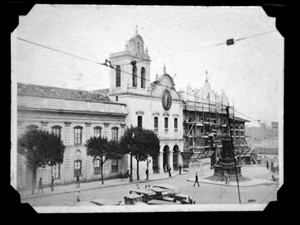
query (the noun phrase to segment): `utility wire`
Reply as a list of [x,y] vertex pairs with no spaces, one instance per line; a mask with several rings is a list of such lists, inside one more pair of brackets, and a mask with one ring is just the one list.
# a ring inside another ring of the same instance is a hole
[[[114,68],[108,60],[105,61],[105,63],[102,63],[92,60],[73,54],[63,51],[50,47],[40,44],[34,42],[18,37],[17,38],[17,39],[31,44],[51,50],[57,52],[73,57],[86,61],[100,65],[101,65],[114,69]],[[238,41],[263,35],[274,32],[277,30],[272,30],[274,31],[270,31],[257,34],[246,37],[235,39],[235,41]],[[210,45],[200,47],[200,48],[204,48],[216,46],[226,44],[228,42],[224,42],[216,44]],[[244,116],[252,120],[256,121],[260,121],[244,114],[235,110],[235,112],[239,113]],[[227,107],[227,105],[220,103],[215,102],[213,105],[218,105],[222,107]],[[199,96],[196,97],[205,101],[207,100],[210,105],[210,100]],[[140,61],[136,61],[136,63],[145,61],[149,61],[149,59],[144,59],[142,57]],[[184,91],[180,91],[182,92],[189,96],[195,97],[195,95],[190,94]],[[134,76],[126,71],[121,70],[121,72],[127,74],[131,76]],[[171,89],[169,86],[161,84],[156,84],[170,89]],[[146,82],[147,81],[151,82],[151,80],[149,79],[144,78]],[[137,78],[141,78],[140,76],[136,75]],[[204,103],[199,101],[198,101],[198,103]],[[176,54],[176,53],[171,54],[173,55]],[[135,56],[137,58],[141,58],[136,56]],[[109,65],[106,63],[109,62]],[[177,53],[177,54],[181,54],[179,53]],[[122,64],[125,65],[127,64]]]

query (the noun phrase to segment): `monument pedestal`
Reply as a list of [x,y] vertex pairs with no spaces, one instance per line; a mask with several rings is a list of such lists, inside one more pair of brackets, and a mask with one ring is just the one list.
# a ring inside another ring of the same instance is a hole
[[222,150],[220,154],[220,157],[218,161],[214,166],[214,172],[213,176],[221,178],[223,179],[225,171],[228,175],[229,179],[231,179],[236,178],[236,174],[238,177],[242,177],[241,170],[241,165],[239,164],[235,165],[235,162],[233,152],[233,147],[231,141],[230,135],[226,135],[221,137],[222,145]]

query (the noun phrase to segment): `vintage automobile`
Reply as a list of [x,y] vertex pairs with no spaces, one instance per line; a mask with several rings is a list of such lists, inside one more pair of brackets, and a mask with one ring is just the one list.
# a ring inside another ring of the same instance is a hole
[[171,201],[173,201],[173,198],[169,197],[169,193],[168,193],[167,189],[162,188],[158,187],[148,187],[147,189],[152,191],[156,193],[156,196],[153,198],[156,200]]
[[147,202],[153,199],[155,199],[156,195],[157,194],[153,191],[147,189],[139,188],[137,189],[131,189],[129,192],[129,194],[136,194],[142,196],[142,201],[146,203],[149,203]]
[[157,185],[153,185],[153,187],[160,187],[158,188],[166,189],[168,192],[168,196],[172,198],[173,198],[173,202],[179,201],[182,204],[195,204],[195,200],[191,199],[193,198],[188,196],[188,195],[180,193],[180,191],[178,187],[172,185],[166,184],[155,184]]
[[143,202],[142,195],[132,193],[132,194],[125,195],[124,197],[124,201],[125,205],[133,205],[146,204]]

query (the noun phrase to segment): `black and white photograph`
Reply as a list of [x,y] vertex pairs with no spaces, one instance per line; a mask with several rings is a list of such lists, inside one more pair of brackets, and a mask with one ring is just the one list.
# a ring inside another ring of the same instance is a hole
[[204,211],[263,211],[270,201],[277,201],[277,193],[284,182],[283,167],[284,36],[277,30],[274,17],[269,17],[261,6],[197,6],[36,4],[27,14],[19,16],[19,24],[11,34],[11,156],[10,183],[20,195],[21,202],[30,204],[37,213],[141,212]]

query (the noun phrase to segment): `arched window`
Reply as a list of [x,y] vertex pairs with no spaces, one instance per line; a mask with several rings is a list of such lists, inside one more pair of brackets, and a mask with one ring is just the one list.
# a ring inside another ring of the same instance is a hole
[[94,162],[94,174],[100,174],[101,170],[100,163],[100,159],[95,159]]
[[158,132],[158,117],[154,117],[154,131],[157,132]]
[[145,77],[146,71],[144,67],[142,67],[141,70],[141,88],[145,88],[146,78]]
[[76,127],[74,127],[74,144],[82,144],[82,127],[78,126]]
[[178,118],[174,118],[174,132],[178,132]]
[[113,173],[118,172],[118,159],[112,159],[111,162],[111,172]]
[[137,122],[138,128],[142,128],[142,116],[138,116],[137,118]]
[[168,132],[168,119],[169,118],[165,117],[164,122],[165,132]]
[[51,178],[53,175],[54,179],[60,179],[60,165],[58,162],[58,164],[51,166]]
[[94,128],[94,136],[96,137],[100,137],[101,135],[102,128],[99,126],[95,127]]
[[137,68],[135,64],[133,64],[132,75],[133,73],[132,80],[132,85],[133,87],[137,87]]
[[141,43],[137,42],[137,52],[140,53],[140,44]]
[[118,127],[114,127],[111,129],[112,133],[112,140],[117,141],[118,141],[118,130],[119,128]]
[[52,129],[52,133],[58,136],[59,137],[61,137],[61,131],[62,127],[60,126],[52,126],[51,129]]
[[80,160],[75,160],[74,163],[74,176],[76,177],[77,175],[80,176],[82,175],[82,161]]
[[121,68],[118,64],[116,67],[116,87],[120,87],[121,85]]

